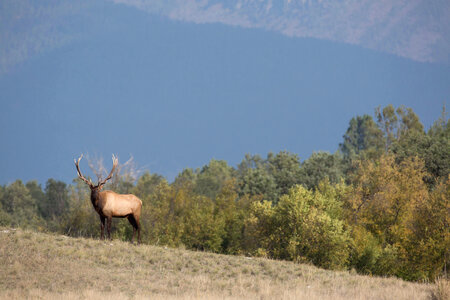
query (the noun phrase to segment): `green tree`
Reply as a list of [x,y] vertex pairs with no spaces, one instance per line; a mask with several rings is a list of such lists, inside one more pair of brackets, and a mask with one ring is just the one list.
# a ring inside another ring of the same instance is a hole
[[245,220],[243,234],[243,250],[251,255],[276,258],[273,252],[273,250],[277,248],[279,236],[276,236],[274,220],[275,209],[271,201],[264,200],[262,201],[256,201],[252,203],[249,208],[249,214]]
[[214,202],[208,197],[203,196],[195,196],[190,199],[185,210],[183,221],[183,234],[181,238],[182,241],[185,246],[191,249],[212,251],[213,252],[221,252],[224,232],[224,219],[216,217],[214,213],[215,207]]
[[12,222],[12,218],[10,214],[3,210],[0,203],[0,226],[11,226]]
[[268,171],[273,177],[275,181],[277,188],[277,195],[280,196],[288,193],[290,188],[299,183],[300,165],[300,160],[297,154],[295,154],[285,151],[281,151],[277,154],[269,153],[267,159],[267,165]]
[[15,226],[26,227],[33,227],[38,229],[42,228],[42,220],[39,218],[36,204],[35,199],[32,198],[29,191],[26,187],[21,180],[17,180],[5,188],[3,196],[1,199],[3,208],[11,217],[11,225]]
[[45,213],[41,210],[44,202],[45,202],[45,194],[42,189],[41,185],[35,180],[33,180],[26,183],[26,186],[31,196],[34,200],[37,205],[40,216],[43,217]]
[[391,104],[382,109],[379,107],[377,108],[375,114],[376,115],[379,128],[383,131],[385,140],[385,152],[389,151],[394,143],[398,142],[412,134],[424,134],[424,130],[418,116],[414,113],[412,109],[401,106],[395,110]]
[[11,216],[3,209],[2,205],[4,193],[4,187],[0,185],[0,226],[10,226],[11,224]]
[[133,190],[133,193],[143,201],[145,201],[148,197],[148,196],[152,194],[157,186],[162,182],[165,180],[164,177],[158,174],[150,174],[149,172],[145,172],[142,176],[140,176],[138,180],[136,185]]
[[222,245],[221,245],[223,253],[234,254],[244,254],[244,238],[243,234],[245,227],[245,220],[249,214],[249,209],[252,202],[261,200],[261,196],[256,196],[244,195],[239,198],[237,181],[234,179],[226,182],[222,189],[215,199],[215,209],[214,214],[216,219],[219,220],[218,224],[223,224]]
[[385,152],[387,152],[391,144],[396,140],[398,127],[398,119],[394,108],[391,104],[382,109],[379,107],[377,108],[375,113],[379,127],[384,133],[385,141]]
[[183,189],[177,190],[170,186],[166,180],[162,180],[153,190],[142,209],[141,217],[142,221],[143,241],[149,243],[167,245],[175,247],[181,245],[181,238],[183,234],[183,212],[187,201],[190,197],[189,193]]
[[234,169],[228,165],[226,161],[222,160],[215,160],[213,159],[198,172],[195,189],[194,190],[196,194],[207,196],[211,199],[215,199],[216,196],[220,191],[223,187],[226,181],[231,179],[234,175]]
[[68,191],[66,183],[52,179],[48,179],[46,183],[45,190],[45,200],[39,203],[39,210],[44,218],[48,220],[61,217],[66,211],[69,207],[68,202]]
[[93,208],[90,198],[90,189],[82,180],[77,178],[73,182],[73,184],[69,186],[68,191],[69,207],[61,220],[59,227],[60,232],[72,236],[95,237],[100,237],[100,223],[98,214]]
[[182,187],[192,189],[195,187],[197,178],[197,174],[193,169],[189,168],[187,168],[182,171],[182,172],[178,174],[174,181],[173,185],[176,187]]
[[259,155],[252,156],[247,154],[242,162],[238,165],[237,176],[240,196],[244,195],[255,196],[262,195],[264,199],[276,203],[280,196],[288,192],[291,187],[299,183],[300,177],[300,163],[298,155],[285,151],[281,151],[277,154],[271,153],[267,154],[267,159],[263,160]]
[[398,138],[400,139],[404,136],[409,134],[412,132],[419,132],[423,133],[424,132],[424,128],[418,117],[411,108],[405,108],[404,106],[400,106],[396,111],[399,116],[401,121],[399,126],[398,133]]
[[360,234],[354,235],[356,253],[352,255],[354,264],[361,270],[379,275],[395,275],[407,279],[434,279],[430,274],[436,275],[437,266],[443,267],[444,257],[437,259],[443,252],[446,246],[445,234],[447,221],[444,216],[448,210],[448,194],[444,193],[443,187],[438,195],[432,197],[424,180],[426,173],[423,161],[416,157],[411,157],[399,163],[395,159],[394,155],[384,155],[377,161],[369,161],[361,162],[353,180],[355,185],[354,190],[345,201],[349,220]]
[[423,158],[426,164],[428,172],[432,174],[434,177],[442,179],[445,183],[450,173],[450,124],[446,116],[445,105],[443,108],[441,117],[435,122],[428,132],[427,135],[430,141],[425,150],[422,158]]
[[406,262],[402,273],[402,277],[414,280],[434,280],[445,273],[450,268],[450,235],[449,231],[450,225],[450,188],[450,178],[449,176],[446,183],[442,181],[437,184],[428,197],[416,205],[410,225],[411,231],[409,235],[404,238],[402,244],[407,253]]
[[277,186],[274,177],[269,172],[267,165],[267,161],[263,160],[259,155],[254,155],[246,154],[246,155],[242,162],[238,165],[237,174],[237,184],[240,196],[248,195],[249,196],[263,196],[264,199],[274,202],[276,202],[278,196],[277,191]]
[[110,189],[120,194],[127,194],[132,193],[132,192],[134,188],[134,179],[130,177],[125,177],[121,176],[117,179],[116,179],[113,185],[108,185],[106,189]]
[[355,187],[354,192],[348,200],[347,204],[353,215],[351,219],[355,220],[359,224],[363,223],[365,227],[383,242],[394,243],[407,229],[406,225],[411,216],[415,203],[427,197],[427,188],[423,181],[425,174],[423,162],[417,158],[410,158],[399,164],[397,164],[393,155],[384,155],[377,161],[369,161],[361,162],[357,171],[354,175],[353,180]]
[[341,155],[338,153],[332,154],[325,152],[315,152],[306,160],[302,163],[300,171],[299,179],[299,183],[303,185],[309,189],[313,189],[317,187],[322,180],[328,179],[330,182],[335,184],[340,182],[340,181],[344,176],[343,164]]
[[266,163],[266,159],[265,161],[259,154],[253,155],[252,155],[248,153],[246,154],[245,154],[244,158],[238,166],[238,172],[243,174],[246,170],[250,169],[254,169],[264,167]]
[[278,249],[280,256],[299,261],[312,261],[315,265],[332,269],[341,269],[346,266],[349,254],[349,243],[350,239],[349,234],[346,230],[344,222],[340,217],[341,204],[337,201],[336,197],[337,193],[330,192],[333,187],[323,187],[324,191],[328,189],[327,193],[323,194],[318,190],[312,192],[299,185],[291,189],[288,194],[281,197],[279,203],[275,209],[275,222],[280,238]]
[[347,265],[349,253],[350,237],[346,229],[342,211],[341,198],[346,190],[345,185],[333,186],[327,182],[323,182],[316,191],[310,191],[300,185],[295,186],[290,189],[288,194],[283,195],[274,207],[267,201],[252,203],[249,216],[246,221],[245,236],[248,248],[252,254],[304,262],[309,261],[324,268],[341,269]]
[[446,118],[444,106],[441,117],[434,123],[427,133],[423,131],[422,126],[415,115],[411,111],[406,115],[412,115],[405,118],[407,120],[404,123],[408,124],[403,131],[398,140],[392,145],[391,150],[395,154],[397,162],[403,161],[409,157],[413,156],[417,156],[424,160],[426,168],[429,173],[426,178],[427,183],[432,186],[439,181],[445,182],[450,171],[450,126]]
[[363,115],[351,119],[349,126],[343,137],[344,141],[339,146],[344,158],[348,163],[355,159],[361,158],[362,159],[379,157],[383,153],[384,147],[383,133],[378,127],[371,116],[367,115]]

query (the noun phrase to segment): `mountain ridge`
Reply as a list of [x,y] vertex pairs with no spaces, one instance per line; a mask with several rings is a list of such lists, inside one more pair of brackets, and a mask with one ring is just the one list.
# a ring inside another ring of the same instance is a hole
[[[393,54],[417,61],[449,64],[450,60],[450,2],[439,0],[431,2],[423,0],[350,1],[338,2],[330,0],[290,0],[278,1],[234,0],[230,1],[212,0],[190,0],[186,1],[172,0],[163,2],[155,0],[95,0],[87,2],[58,1],[50,0],[39,1],[33,0],[4,0],[0,6],[0,74],[7,72],[22,62],[37,54],[74,42],[89,34],[92,24],[99,23],[98,18],[107,23],[109,18],[97,12],[110,6],[120,4],[174,20],[200,24],[211,23],[219,23],[247,28],[258,28],[276,32],[296,38],[309,37],[340,42]],[[76,19],[80,19],[81,23],[72,23]]]

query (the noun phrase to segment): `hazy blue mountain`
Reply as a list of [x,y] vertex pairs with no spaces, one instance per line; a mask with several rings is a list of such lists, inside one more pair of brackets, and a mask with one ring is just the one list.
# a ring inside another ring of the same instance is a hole
[[166,15],[173,19],[201,23],[221,23],[251,28],[261,28],[278,32],[295,37],[310,37],[342,42],[358,45],[368,48],[391,53],[419,61],[450,62],[450,1],[444,0],[384,0],[380,1],[362,0],[347,0],[343,1],[327,0],[233,0],[229,1],[217,0],[171,0],[167,1],[147,0],[113,0],[116,2],[134,6],[147,11]]
[[[375,106],[390,104],[411,106],[428,128],[439,115],[450,94],[450,67],[439,63],[425,63],[348,44],[312,38],[295,38],[280,34],[275,29],[261,26],[228,26],[229,22],[185,22],[176,12],[189,5],[199,10],[225,9],[233,13],[238,2],[232,1],[220,5],[213,1],[205,1],[199,6],[196,1],[136,1],[134,6],[99,0],[82,2],[64,1],[5,1],[0,2],[0,55],[2,71],[0,78],[0,171],[0,184],[11,182],[17,178],[45,180],[50,177],[70,181],[76,175],[72,159],[82,152],[102,155],[107,162],[112,152],[118,153],[122,162],[132,153],[138,165],[172,178],[184,167],[200,167],[212,158],[227,160],[231,164],[236,164],[248,153],[265,154],[270,151],[287,150],[298,153],[303,160],[316,150],[335,151],[353,115],[373,114]],[[255,14],[248,16],[249,24],[259,20],[256,2],[246,1],[239,8]],[[275,0],[272,5],[281,18],[284,7],[275,5]],[[311,8],[327,7],[324,0],[320,5],[310,2]]]
[[405,57],[422,62],[450,62],[450,2],[446,0],[385,0],[381,1],[359,0],[336,1],[330,0],[228,0],[98,0],[85,1],[53,0],[3,0],[0,4],[0,74],[8,70],[13,66],[34,55],[81,39],[91,30],[91,26],[100,24],[114,26],[108,17],[98,12],[111,2],[128,5],[156,15],[165,16],[172,19],[197,23],[220,23],[248,28],[259,28],[277,32],[294,37],[309,37],[348,43]]

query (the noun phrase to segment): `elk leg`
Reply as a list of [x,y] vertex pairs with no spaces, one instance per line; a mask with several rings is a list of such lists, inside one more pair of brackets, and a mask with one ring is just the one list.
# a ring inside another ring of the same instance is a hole
[[140,231],[141,233],[141,228],[139,219],[136,219],[137,228],[138,236],[138,242],[136,243],[140,244],[141,242]]
[[131,243],[133,243],[134,238],[137,227],[136,221],[133,215],[129,215],[127,218],[131,225],[132,225],[133,229],[133,234],[131,239]]
[[101,230],[101,234],[100,239],[102,240],[104,239],[104,235],[105,221],[105,217],[101,216],[100,215],[101,226],[100,224]]
[[112,217],[108,217],[107,220],[107,227],[108,235],[108,239],[111,240],[111,231]]

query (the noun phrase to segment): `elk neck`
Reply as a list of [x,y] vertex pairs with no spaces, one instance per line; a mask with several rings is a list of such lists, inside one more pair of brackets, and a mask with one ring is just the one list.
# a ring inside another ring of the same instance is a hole
[[96,210],[97,210],[99,203],[99,190],[95,189],[94,189],[92,190],[91,191],[91,200],[92,204]]

